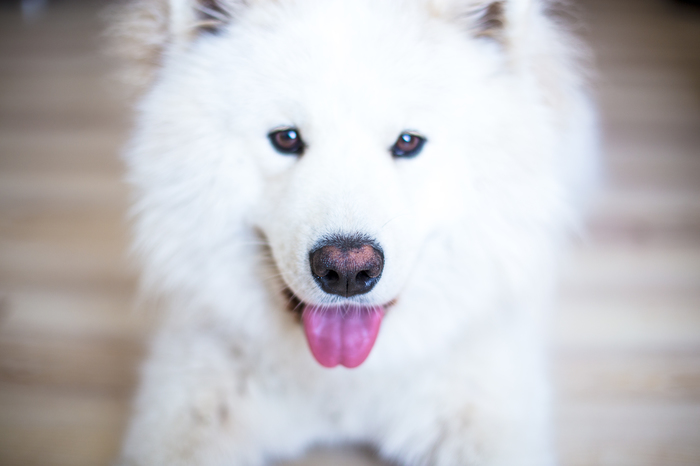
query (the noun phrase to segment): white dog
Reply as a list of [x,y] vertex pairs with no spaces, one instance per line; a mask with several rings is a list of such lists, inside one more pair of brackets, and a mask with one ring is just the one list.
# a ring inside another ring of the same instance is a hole
[[576,221],[580,198],[589,183],[594,150],[594,123],[571,52],[575,48],[535,0],[135,0],[127,6],[120,27],[136,57],[154,64],[126,158],[135,194],[135,246],[143,262],[145,288],[165,298],[167,310],[153,342],[119,464],[140,466],[257,465],[302,454],[310,445],[346,442],[370,443],[384,457],[405,465],[547,466],[555,463],[550,434],[544,336],[558,249],[567,228]]

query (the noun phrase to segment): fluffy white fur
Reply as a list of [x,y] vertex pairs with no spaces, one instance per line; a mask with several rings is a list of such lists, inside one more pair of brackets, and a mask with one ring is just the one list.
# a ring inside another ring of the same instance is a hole
[[[589,183],[594,145],[593,119],[573,59],[571,42],[545,14],[538,0],[252,0],[248,1],[138,0],[128,6],[120,27],[125,37],[133,30],[142,42],[129,46],[156,65],[139,109],[136,127],[126,158],[135,194],[135,247],[142,259],[145,288],[166,298],[167,310],[152,345],[120,461],[121,466],[254,465],[296,456],[318,443],[363,442],[375,445],[381,455],[404,465],[548,466],[555,463],[551,442],[544,338],[558,251],[564,233],[575,221],[582,194]],[[297,315],[289,310],[285,287],[304,303],[337,303],[317,286],[309,271],[309,250],[323,235],[337,231],[371,236],[382,246],[386,261],[382,278],[371,292],[351,300],[389,306],[376,344],[367,361],[357,369],[322,368],[311,355]],[[266,134],[280,126],[297,126],[309,147],[300,158],[274,151]],[[428,139],[421,154],[411,159],[393,159],[388,149],[405,129],[417,131]],[[216,7],[215,15],[202,14],[202,7]]]

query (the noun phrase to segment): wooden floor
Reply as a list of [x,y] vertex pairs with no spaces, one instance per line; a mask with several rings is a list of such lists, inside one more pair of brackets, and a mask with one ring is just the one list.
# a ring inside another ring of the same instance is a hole
[[[143,323],[131,309],[136,275],[126,260],[125,194],[117,152],[127,130],[125,105],[109,80],[109,62],[98,54],[100,29],[95,4],[66,0],[54,2],[44,17],[25,24],[12,10],[0,10],[0,466],[107,466],[115,454],[128,412],[128,400],[136,380],[136,368],[143,351]],[[580,31],[594,47],[600,72],[596,79],[603,121],[607,179],[592,212],[589,234],[568,260],[555,328],[558,440],[563,466],[615,465],[620,466],[700,465],[700,10],[661,0],[590,0],[578,2],[584,23]],[[363,452],[322,452],[304,460],[304,464],[367,465],[376,463]]]

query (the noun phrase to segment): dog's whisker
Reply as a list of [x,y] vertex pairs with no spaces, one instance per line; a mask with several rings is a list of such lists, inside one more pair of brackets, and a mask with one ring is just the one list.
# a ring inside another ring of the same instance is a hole
[[411,214],[407,213],[403,213],[396,215],[385,222],[379,229],[380,231],[382,230],[392,222],[397,219],[405,216],[409,216]]

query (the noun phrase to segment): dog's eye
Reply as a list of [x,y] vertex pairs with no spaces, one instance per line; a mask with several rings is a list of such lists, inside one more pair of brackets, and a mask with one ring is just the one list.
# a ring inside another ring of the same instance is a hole
[[405,132],[400,134],[394,145],[392,146],[391,151],[392,155],[396,158],[410,158],[419,154],[422,149],[425,142],[424,138],[415,134]]
[[305,147],[305,145],[297,129],[293,128],[284,128],[286,129],[277,130],[267,134],[274,148],[279,152],[283,154],[301,155]]

